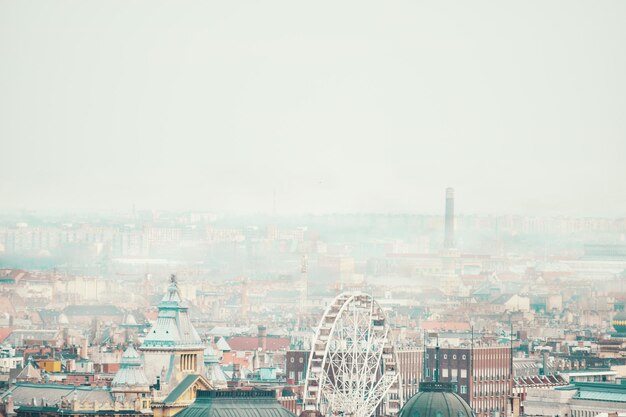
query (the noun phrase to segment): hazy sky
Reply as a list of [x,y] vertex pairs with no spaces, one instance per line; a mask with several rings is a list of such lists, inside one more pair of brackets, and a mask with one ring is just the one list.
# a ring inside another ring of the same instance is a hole
[[0,6],[0,208],[71,209],[152,208],[270,211],[275,190],[278,212],[441,212],[445,186],[455,186],[459,212],[526,213],[626,216],[626,1],[409,1],[405,2],[327,1],[5,1]]

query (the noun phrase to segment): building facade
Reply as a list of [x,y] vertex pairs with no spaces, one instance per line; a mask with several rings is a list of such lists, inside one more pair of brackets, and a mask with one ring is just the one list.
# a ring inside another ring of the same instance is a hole
[[290,350],[286,352],[286,365],[285,367],[287,380],[295,385],[304,384],[306,378],[306,374],[310,353],[308,350]]
[[439,374],[438,381],[454,384],[454,392],[458,393],[472,408],[475,412],[477,417],[487,417],[495,414],[506,415],[512,391],[511,364],[511,350],[509,346],[499,345],[497,346],[463,347],[457,348],[439,348],[437,362],[437,348],[433,347],[427,348],[426,366],[424,380],[430,382],[434,381],[438,363]]
[[398,359],[398,367],[400,375],[403,398],[406,401],[417,393],[419,389],[419,384],[422,378],[424,366],[423,353],[423,349],[406,349],[395,351]]

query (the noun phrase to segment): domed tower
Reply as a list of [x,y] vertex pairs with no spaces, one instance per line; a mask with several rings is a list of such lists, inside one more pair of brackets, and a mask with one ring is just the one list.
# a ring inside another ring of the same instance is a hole
[[192,323],[189,314],[189,306],[187,302],[183,301],[179,291],[175,275],[172,275],[170,284],[166,294],[158,305],[158,315],[156,323],[150,330],[139,349],[144,358],[146,376],[150,384],[156,384],[160,391],[167,392],[188,376],[201,374],[203,370],[203,360],[204,345]]
[[[138,398],[144,398],[149,397],[150,389],[148,381],[143,369],[143,364],[139,354],[132,345],[129,345],[122,357],[120,368],[111,383],[111,391],[116,400],[123,401],[134,400]],[[148,408],[145,403],[141,408]]]
[[213,348],[209,345],[204,352],[204,356],[205,376],[215,389],[222,389],[227,388],[228,379],[226,375],[220,366],[218,357],[215,352]]
[[398,417],[475,417],[475,414],[469,405],[457,394],[453,392],[454,384],[438,382],[422,382],[420,385],[420,391],[408,400],[399,412]]

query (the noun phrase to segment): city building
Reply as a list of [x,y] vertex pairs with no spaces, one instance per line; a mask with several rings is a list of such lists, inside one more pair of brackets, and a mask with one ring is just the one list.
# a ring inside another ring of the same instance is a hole
[[614,414],[626,410],[626,384],[596,383],[574,383],[570,385],[549,390],[536,388],[528,390],[526,399],[523,404],[525,416],[532,417],[594,417],[602,413]]
[[156,323],[149,331],[139,348],[139,352],[143,355],[145,373],[149,383],[158,387],[158,391],[168,393],[189,375],[198,375],[203,373],[203,359],[205,347],[197,332],[191,322],[189,315],[189,305],[181,299],[175,276],[172,276],[170,284],[164,297],[158,305],[158,315]]
[[67,416],[78,417],[87,415],[97,417],[113,417],[134,416],[152,413],[150,409],[142,409],[140,401],[116,401],[109,390],[96,387],[75,386],[41,383],[18,383],[0,396],[0,415],[4,417],[56,417]]
[[150,408],[151,396],[150,387],[146,376],[143,370],[143,362],[141,357],[131,344],[129,345],[122,357],[120,368],[111,383],[111,392],[116,400],[121,401],[137,400],[141,401],[141,408],[146,410]]
[[290,350],[286,352],[286,363],[285,367],[287,380],[296,385],[305,383],[306,377],[306,373],[310,354],[310,350]]
[[396,351],[398,362],[398,368],[401,380],[402,393],[405,401],[415,395],[418,391],[424,368],[423,349],[413,348],[415,349],[400,349]]
[[504,415],[509,408],[509,399],[511,395],[512,384],[511,363],[511,347],[506,345],[462,347],[446,348],[427,347],[426,367],[424,380],[431,383],[437,379],[436,370],[439,369],[438,381],[451,384],[452,390],[465,400],[471,407],[478,417],[489,417],[495,412]]

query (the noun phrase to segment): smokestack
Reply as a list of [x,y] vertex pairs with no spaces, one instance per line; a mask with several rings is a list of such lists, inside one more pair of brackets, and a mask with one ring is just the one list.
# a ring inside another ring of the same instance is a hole
[[266,348],[267,338],[267,331],[265,326],[263,325],[259,325],[258,328],[258,348],[262,350],[261,351],[265,352]]
[[455,247],[454,236],[454,188],[447,188],[446,191],[445,223],[445,230],[444,249],[451,249]]

